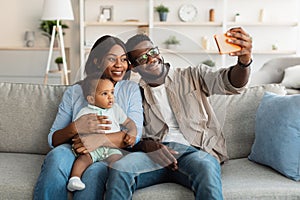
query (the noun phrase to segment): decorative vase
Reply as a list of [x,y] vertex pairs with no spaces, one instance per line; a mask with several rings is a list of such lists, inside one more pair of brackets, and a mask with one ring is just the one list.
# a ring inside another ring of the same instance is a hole
[[165,12],[161,12],[160,11],[159,16],[160,21],[166,21],[167,19],[167,14],[169,13]]
[[209,41],[207,37],[205,36],[203,36],[201,40],[203,50],[204,49],[205,50],[209,50]]
[[35,32],[33,31],[26,31],[25,34],[25,46],[28,47],[33,47],[34,45],[35,36]]
[[214,22],[215,20],[215,13],[214,9],[210,9],[209,12],[209,20],[210,22]]
[[259,13],[259,22],[264,22],[265,20],[265,18],[264,9],[261,9]]

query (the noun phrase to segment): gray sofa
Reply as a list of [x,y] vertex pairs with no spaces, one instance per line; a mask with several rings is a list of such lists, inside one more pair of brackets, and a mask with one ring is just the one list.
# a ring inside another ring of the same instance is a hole
[[[1,200],[7,199],[11,200],[28,199],[32,199],[34,185],[40,172],[41,166],[46,153],[50,150],[47,143],[47,135],[56,114],[58,105],[66,86],[60,86],[8,83],[0,83],[0,108],[1,112],[0,119],[0,196]],[[252,162],[247,159],[254,139],[254,133],[255,113],[264,92],[269,91],[283,95],[286,91],[282,86],[274,84],[258,86],[246,90],[243,94],[223,97],[215,96],[211,97],[211,101],[223,127],[227,142],[228,151],[230,158],[228,162],[222,165],[222,176],[224,199],[300,199],[300,182],[296,182],[289,179],[269,168]],[[133,200],[152,199],[158,200],[163,199],[194,199],[192,192],[182,186],[171,183],[165,183],[135,191]]]
[[[263,65],[257,72],[253,73],[252,73],[250,85],[252,86],[264,84],[276,83],[280,84],[282,81],[284,77],[285,69],[292,67],[296,65],[300,65],[300,57],[279,57],[269,60],[265,63]],[[300,88],[287,88],[287,93],[290,94],[300,94]],[[299,79],[298,83],[300,81],[300,77]]]

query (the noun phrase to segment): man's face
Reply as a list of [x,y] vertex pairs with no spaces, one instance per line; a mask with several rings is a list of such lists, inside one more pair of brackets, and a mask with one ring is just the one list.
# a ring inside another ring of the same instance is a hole
[[139,73],[143,79],[152,80],[154,80],[161,76],[163,71],[163,61],[160,55],[159,51],[157,47],[154,47],[152,43],[148,41],[144,41],[135,46],[135,50],[131,52],[134,62],[132,63],[134,68],[132,70]]

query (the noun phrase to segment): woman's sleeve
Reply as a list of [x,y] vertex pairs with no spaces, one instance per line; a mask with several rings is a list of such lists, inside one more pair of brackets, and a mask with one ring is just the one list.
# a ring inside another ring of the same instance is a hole
[[126,114],[130,118],[135,122],[137,128],[137,132],[136,143],[139,142],[142,136],[143,124],[143,115],[142,98],[139,86],[135,83],[133,83],[130,91],[129,91],[131,95],[128,101],[129,103],[129,107]]
[[59,130],[66,127],[68,125],[72,122],[73,111],[72,100],[72,87],[70,87],[64,92],[61,103],[59,105],[57,114],[52,126],[48,135],[48,143],[51,148],[53,148],[52,141],[52,137],[55,131]]

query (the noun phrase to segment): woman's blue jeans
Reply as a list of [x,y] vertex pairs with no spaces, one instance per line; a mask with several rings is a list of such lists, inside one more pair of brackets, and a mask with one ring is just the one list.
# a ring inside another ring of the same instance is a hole
[[135,190],[153,185],[158,183],[171,182],[177,183],[191,189],[195,195],[195,199],[199,199],[208,200],[213,199],[218,200],[222,200],[221,168],[219,162],[214,157],[207,153],[192,147],[172,142],[164,144],[180,153],[177,157],[179,170],[175,171],[162,167],[154,163],[145,153],[139,152],[130,154],[115,163],[112,168],[107,182],[107,186],[106,199],[111,200],[125,200],[132,199],[132,195]]
[[[75,157],[73,153],[69,144],[63,144],[51,150],[47,155],[42,166],[41,172],[38,178],[34,191],[34,200],[66,200],[68,196],[67,184]],[[87,199],[91,200],[96,199],[103,199],[104,194],[105,190],[105,186],[108,175],[108,169],[107,165],[103,162],[96,162],[86,169],[82,177],[82,181],[86,184],[86,189],[79,191],[74,192],[73,199]]]

